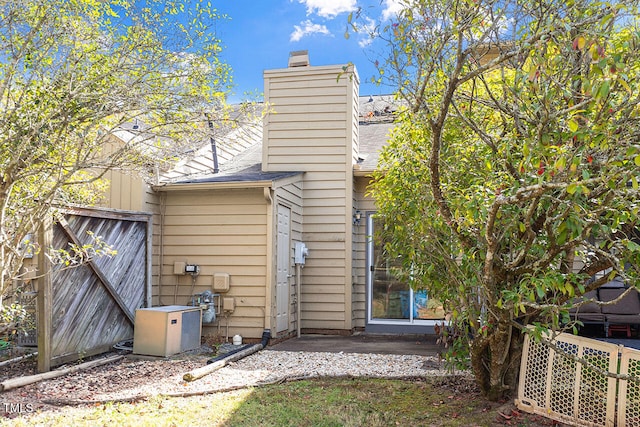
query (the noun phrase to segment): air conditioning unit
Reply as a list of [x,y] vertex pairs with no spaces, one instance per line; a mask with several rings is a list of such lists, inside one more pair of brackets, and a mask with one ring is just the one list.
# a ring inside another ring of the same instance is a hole
[[201,337],[201,309],[198,307],[173,305],[167,306],[137,309],[135,316],[133,353],[138,354],[165,357],[200,347]]

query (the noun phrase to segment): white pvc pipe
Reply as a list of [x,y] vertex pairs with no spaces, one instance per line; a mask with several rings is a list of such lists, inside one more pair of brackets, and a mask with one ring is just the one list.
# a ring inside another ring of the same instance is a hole
[[297,337],[300,338],[301,334],[301,264],[296,264],[296,296],[297,305],[296,303],[297,313]]

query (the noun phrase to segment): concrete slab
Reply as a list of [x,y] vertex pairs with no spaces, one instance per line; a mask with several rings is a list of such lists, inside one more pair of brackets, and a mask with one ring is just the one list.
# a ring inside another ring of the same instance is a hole
[[444,350],[441,346],[436,344],[436,337],[427,335],[382,335],[358,334],[349,336],[321,335],[303,335],[299,338],[292,338],[272,346],[266,347],[270,350],[281,351],[309,352],[352,353],[387,354],[436,356]]

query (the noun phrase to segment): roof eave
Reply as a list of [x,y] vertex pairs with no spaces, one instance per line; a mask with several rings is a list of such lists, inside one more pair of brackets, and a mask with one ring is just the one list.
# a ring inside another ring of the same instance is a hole
[[220,182],[183,183],[174,183],[155,186],[152,187],[154,191],[164,192],[175,191],[203,190],[222,189],[262,188],[274,186],[274,180],[260,180],[258,181],[242,181]]
[[372,177],[375,171],[374,170],[354,169],[353,174],[356,177]]
[[152,187],[154,191],[179,191],[198,190],[221,189],[263,188],[275,188],[290,184],[301,180],[301,176],[304,172],[292,172],[293,175],[279,177],[274,179],[256,180],[219,181],[209,182],[166,183]]
[[354,164],[353,169],[353,176],[360,177],[372,177],[376,173],[380,173],[380,172],[384,173],[387,171],[374,167],[372,169],[371,165]]

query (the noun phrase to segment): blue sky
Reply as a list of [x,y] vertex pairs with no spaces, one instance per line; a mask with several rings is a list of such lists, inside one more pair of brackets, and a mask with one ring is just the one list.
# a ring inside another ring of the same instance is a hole
[[249,91],[263,93],[263,71],[269,69],[286,68],[290,51],[309,50],[310,65],[327,65],[355,63],[360,78],[360,94],[364,96],[391,93],[392,89],[388,87],[378,87],[370,83],[370,79],[376,72],[373,62],[384,47],[380,42],[373,42],[364,34],[351,34],[348,39],[344,36],[348,23],[348,15],[363,6],[370,17],[369,24],[389,23],[398,9],[397,0],[215,0],[211,5],[230,18],[218,23],[217,34],[224,46],[222,57],[233,69],[233,79],[236,86],[229,101],[236,102],[243,98],[243,93]]

